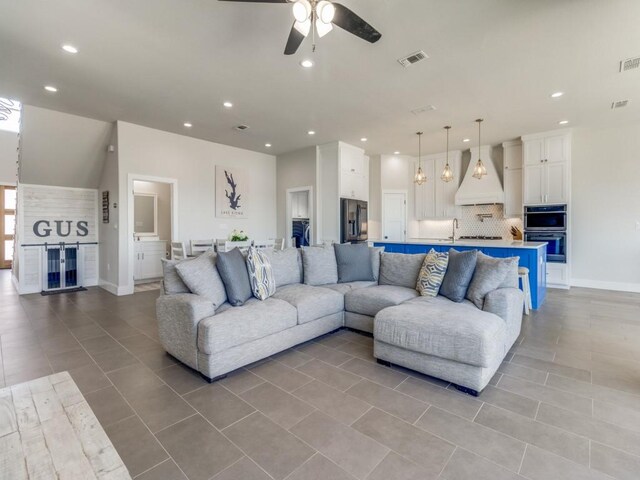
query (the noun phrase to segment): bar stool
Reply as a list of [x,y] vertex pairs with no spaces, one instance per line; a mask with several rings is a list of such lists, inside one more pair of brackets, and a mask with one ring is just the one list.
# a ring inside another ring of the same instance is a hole
[[522,290],[524,294],[524,311],[526,315],[529,315],[530,309],[532,308],[532,304],[529,277],[529,269],[525,267],[518,267],[518,276],[522,283]]

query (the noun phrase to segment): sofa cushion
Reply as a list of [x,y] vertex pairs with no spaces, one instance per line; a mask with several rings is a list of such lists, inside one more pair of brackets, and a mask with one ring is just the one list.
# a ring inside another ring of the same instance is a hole
[[330,245],[328,246],[319,246],[303,247],[302,252],[304,283],[313,286],[329,284],[334,284],[338,282],[338,274],[337,265],[334,248]]
[[483,308],[485,294],[498,288],[502,285],[510,271],[515,270],[517,274],[518,262],[518,257],[502,258],[496,258],[481,254],[479,253],[475,270],[471,282],[467,291],[466,298],[475,304],[479,309]]
[[356,289],[365,288],[377,285],[377,281],[357,281],[355,282],[342,283],[334,284],[322,285],[321,288],[326,288],[335,291],[344,295],[352,290]]
[[439,295],[439,297],[423,297],[383,310],[374,319],[374,336],[376,340],[412,351],[472,365],[480,367],[488,367],[494,364],[506,354],[506,326],[504,321],[494,314],[482,311],[467,303],[455,303]]
[[334,248],[338,273],[338,283],[344,283],[356,281],[373,281],[372,257],[368,245],[364,244],[334,244]]
[[253,295],[245,258],[237,246],[229,252],[221,252],[218,254],[217,267],[225,287],[228,300],[231,305],[236,306],[241,306]]
[[270,260],[274,275],[277,289],[288,284],[301,283],[303,279],[301,252],[295,248],[287,248],[283,250],[270,250],[265,252]]
[[447,268],[448,260],[448,253],[443,253],[437,252],[432,248],[425,257],[420,270],[416,287],[421,296],[429,296],[433,297],[437,296]]
[[392,285],[415,289],[416,284],[419,272],[426,254],[381,253],[381,259],[379,279],[378,283],[381,285]]
[[269,298],[262,302],[252,297],[241,306],[216,312],[214,316],[203,319],[198,325],[198,348],[200,352],[207,354],[215,354],[236,346],[291,328],[297,324],[297,310],[285,301]]
[[164,291],[167,295],[186,293],[191,293],[191,292],[180,276],[176,268],[177,264],[187,260],[169,260],[162,258],[161,262],[163,270],[163,279]]
[[379,278],[380,269],[381,255],[384,251],[384,247],[370,247],[371,262],[372,266],[373,280],[377,282]]
[[472,250],[461,252],[454,249],[449,249],[449,260],[447,268],[439,293],[442,295],[455,302],[462,302],[464,299],[476,266],[478,251]]
[[365,315],[374,316],[381,310],[390,306],[394,306],[418,296],[417,291],[413,288],[389,285],[378,285],[370,287],[352,290],[345,295],[345,310],[351,312]]
[[271,264],[266,254],[260,250],[250,246],[247,256],[246,263],[253,295],[260,300],[264,300],[274,294],[276,290],[276,285]]
[[210,250],[193,259],[180,262],[176,264],[176,268],[181,278],[191,292],[206,298],[212,302],[216,308],[227,301],[227,297],[224,284],[220,276],[216,266],[216,253]]
[[277,290],[273,297],[287,302],[297,309],[297,314],[298,324],[303,324],[325,316],[344,311],[344,296],[337,292],[329,289],[302,284],[291,284]]

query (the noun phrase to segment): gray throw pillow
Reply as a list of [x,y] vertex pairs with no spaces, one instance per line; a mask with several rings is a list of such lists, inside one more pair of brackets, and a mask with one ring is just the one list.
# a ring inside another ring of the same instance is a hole
[[299,250],[295,248],[287,248],[283,250],[271,250],[265,252],[271,264],[277,288],[287,285],[302,283],[302,273],[303,275],[301,254]]
[[171,295],[174,294],[191,293],[190,289],[186,285],[181,278],[176,268],[176,265],[187,260],[173,260],[161,259],[163,271],[163,281],[165,294]]
[[302,252],[304,279],[304,284],[315,286],[319,285],[334,284],[338,283],[338,272],[336,258],[334,248],[330,245],[326,246],[319,246],[303,247]]
[[193,259],[180,262],[175,267],[186,286],[194,293],[210,300],[216,308],[220,307],[227,299],[225,288],[216,266],[216,254],[210,250]]
[[459,303],[464,300],[470,283],[472,279],[476,266],[478,251],[472,250],[461,252],[454,249],[449,249],[449,260],[446,273],[439,291],[439,294],[455,302]]
[[415,289],[416,287],[418,276],[426,254],[381,253],[381,259],[379,279],[378,283],[381,285],[392,285]]
[[483,309],[485,296],[490,292],[498,288],[502,285],[510,271],[514,268],[517,270],[518,261],[518,257],[504,258],[495,258],[480,254],[478,257],[474,274],[466,294],[466,298],[475,304],[479,309]]
[[370,247],[369,249],[371,257],[371,262],[373,277],[373,281],[378,281],[379,278],[381,255],[384,251],[384,247]]
[[217,267],[225,287],[228,301],[232,306],[241,306],[249,299],[253,296],[250,280],[245,258],[241,251],[237,247],[228,252],[218,252]]
[[345,283],[357,281],[374,281],[371,254],[367,244],[334,244],[335,255],[337,264],[338,278],[338,283]]
[[[515,260],[514,265],[509,270],[506,276],[504,281],[502,283],[498,288],[519,288],[519,282],[518,269],[520,257],[509,257],[509,259]],[[480,253],[481,256],[485,254]]]

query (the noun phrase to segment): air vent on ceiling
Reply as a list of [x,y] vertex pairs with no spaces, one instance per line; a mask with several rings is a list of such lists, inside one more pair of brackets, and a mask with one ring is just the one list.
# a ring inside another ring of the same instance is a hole
[[636,57],[630,58],[620,61],[620,72],[628,71],[629,70],[636,69],[640,67],[640,56]]
[[436,107],[433,105],[429,105],[422,107],[411,110],[411,112],[415,115],[420,115],[427,112],[436,110]]
[[623,101],[618,101],[612,102],[611,107],[611,109],[616,109],[624,107],[626,107],[628,103],[628,100],[621,100]]
[[246,130],[250,128],[248,125],[242,124],[241,125],[235,126],[234,129],[238,131],[242,131]]
[[427,54],[422,50],[420,50],[409,55],[403,58],[398,59],[398,61],[402,66],[407,67],[425,59],[429,58]]

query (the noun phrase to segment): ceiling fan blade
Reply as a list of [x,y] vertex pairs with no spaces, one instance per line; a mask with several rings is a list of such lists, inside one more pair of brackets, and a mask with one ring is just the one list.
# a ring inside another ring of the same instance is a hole
[[334,24],[360,38],[371,43],[375,43],[381,38],[381,34],[377,30],[348,8],[336,2],[332,2],[335,8],[335,15],[333,21]]
[[294,22],[289,36],[285,47],[284,54],[287,55],[291,55],[295,53],[305,38],[305,35],[303,34],[295,28],[296,22]]

